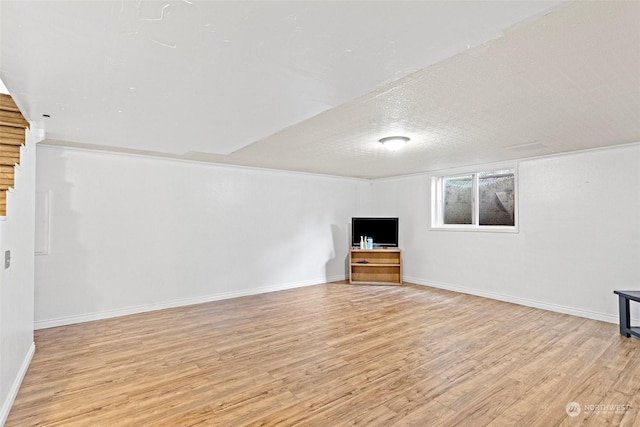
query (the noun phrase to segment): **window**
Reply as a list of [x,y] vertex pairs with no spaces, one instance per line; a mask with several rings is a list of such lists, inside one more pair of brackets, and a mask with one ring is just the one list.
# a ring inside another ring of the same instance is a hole
[[432,228],[492,231],[517,231],[516,216],[516,168],[505,168],[478,172],[436,177],[432,178]]

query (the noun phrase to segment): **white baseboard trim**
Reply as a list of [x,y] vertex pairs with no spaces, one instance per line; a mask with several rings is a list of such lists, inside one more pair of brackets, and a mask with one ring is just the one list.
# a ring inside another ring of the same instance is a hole
[[35,352],[35,344],[33,341],[30,347],[12,384],[7,396],[2,405],[0,413],[0,426],[4,426],[21,385]]
[[[566,306],[535,300],[496,293],[449,284],[434,282],[412,277],[404,277],[404,281],[419,285],[448,290],[461,293],[487,298],[550,311],[612,323],[619,324],[619,316],[605,313],[595,312],[574,307]],[[634,323],[637,320],[632,319]]]
[[269,285],[256,288],[246,289],[197,297],[166,301],[97,312],[35,321],[34,326],[36,330],[68,325],[73,324],[122,316],[157,310],[184,306],[240,297],[284,290],[308,286],[337,281],[345,280],[345,276],[337,276],[311,280],[274,285]]

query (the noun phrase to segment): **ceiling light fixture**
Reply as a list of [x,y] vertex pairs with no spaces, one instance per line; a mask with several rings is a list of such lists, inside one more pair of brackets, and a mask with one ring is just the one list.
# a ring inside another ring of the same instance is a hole
[[379,140],[379,142],[389,150],[392,151],[396,151],[402,148],[410,139],[410,138],[403,136],[389,136],[391,137],[386,137]]

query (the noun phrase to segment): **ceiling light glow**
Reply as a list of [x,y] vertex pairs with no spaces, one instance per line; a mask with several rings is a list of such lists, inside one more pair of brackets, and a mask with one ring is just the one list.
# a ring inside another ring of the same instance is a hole
[[410,138],[403,136],[392,136],[390,137],[386,137],[379,140],[380,143],[386,148],[391,151],[396,151],[402,148],[410,139]]

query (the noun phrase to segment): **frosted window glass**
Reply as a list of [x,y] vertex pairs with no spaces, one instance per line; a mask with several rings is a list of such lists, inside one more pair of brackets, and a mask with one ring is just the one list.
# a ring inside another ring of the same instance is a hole
[[444,208],[444,224],[472,224],[473,216],[473,175],[460,176],[443,178]]
[[478,173],[479,208],[479,225],[491,225],[514,226],[514,187],[515,179],[513,170],[497,170],[495,171]]

